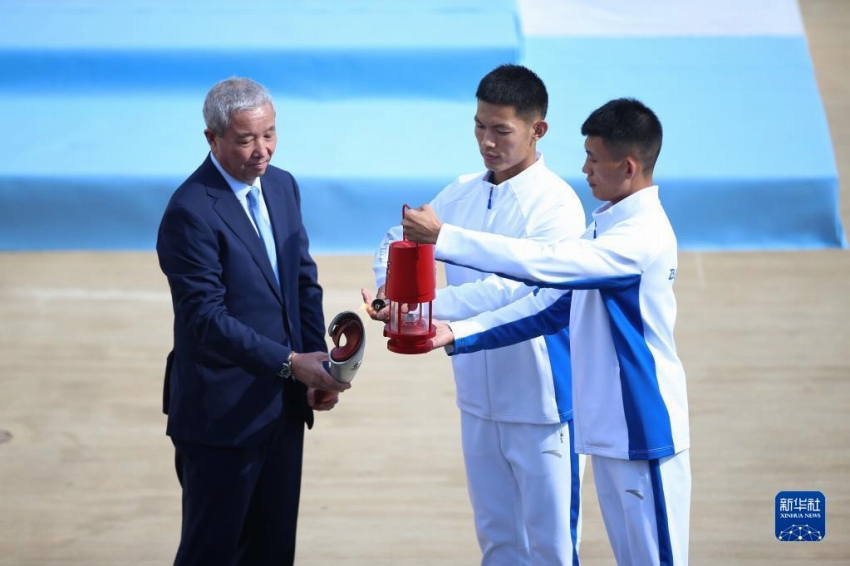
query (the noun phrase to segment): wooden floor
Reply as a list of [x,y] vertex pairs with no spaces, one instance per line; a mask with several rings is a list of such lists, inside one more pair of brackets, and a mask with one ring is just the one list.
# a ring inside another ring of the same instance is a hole
[[[171,562],[179,534],[179,492],[160,408],[162,371],[170,343],[170,301],[153,253],[0,254],[0,565],[163,565]],[[691,407],[693,488],[691,563],[700,566],[847,565],[850,561],[850,256],[846,250],[802,253],[681,253],[677,289],[680,311],[676,340],[688,374]],[[473,566],[479,559],[463,475],[453,383],[448,358],[439,352],[406,358],[386,352],[378,325],[369,325],[368,356],[352,387],[335,411],[321,415],[307,439],[298,557],[299,566]],[[850,184],[850,53],[850,5],[844,0],[802,0],[801,6],[831,128],[843,186],[843,221],[849,227],[848,188]],[[784,490],[820,490],[827,496],[827,536],[821,543],[778,543],[774,538],[774,496]],[[318,257],[328,315],[359,306],[358,288],[371,284],[370,257]],[[585,566],[613,565],[588,471],[582,556]]]

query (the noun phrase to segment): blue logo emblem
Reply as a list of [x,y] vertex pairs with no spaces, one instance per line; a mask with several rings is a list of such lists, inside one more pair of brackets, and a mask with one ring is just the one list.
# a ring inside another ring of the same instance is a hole
[[775,500],[775,536],[779,541],[788,542],[820,542],[826,535],[826,499],[822,492],[816,491],[784,491],[777,494]]

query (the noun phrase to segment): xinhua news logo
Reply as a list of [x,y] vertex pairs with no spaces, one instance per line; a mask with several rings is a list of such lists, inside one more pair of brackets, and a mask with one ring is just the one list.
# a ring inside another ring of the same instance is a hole
[[788,542],[820,542],[826,535],[826,499],[822,492],[816,491],[784,491],[777,494],[775,500],[775,536],[779,541]]

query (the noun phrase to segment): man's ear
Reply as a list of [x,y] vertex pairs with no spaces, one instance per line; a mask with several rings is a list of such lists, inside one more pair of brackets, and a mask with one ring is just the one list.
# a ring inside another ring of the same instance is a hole
[[216,138],[215,133],[210,129],[208,128],[204,130],[204,135],[211,149],[214,147],[215,139]]
[[632,179],[637,176],[639,171],[640,165],[633,157],[627,156],[624,160],[626,167],[625,175],[627,179]]
[[545,135],[548,130],[548,123],[544,120],[541,119],[534,123],[532,127],[533,131],[533,137],[534,141],[541,139]]

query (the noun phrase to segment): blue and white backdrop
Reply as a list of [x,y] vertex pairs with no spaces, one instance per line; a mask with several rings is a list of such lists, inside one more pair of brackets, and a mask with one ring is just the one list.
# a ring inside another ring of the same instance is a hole
[[259,0],[243,5],[222,1],[106,0],[0,0],[0,250],[87,249],[152,249],[161,212],[171,192],[206,156],[201,105],[206,91],[216,80],[247,75],[267,85],[276,99],[280,139],[273,163],[294,173],[302,186],[304,212],[315,253],[371,253],[387,226],[399,221],[402,205],[425,203],[456,175],[482,169],[473,134],[474,91],[480,77],[498,64],[517,61],[542,76],[550,91],[549,133],[540,145],[550,166],[577,189],[589,214],[596,206],[580,170],[584,157],[580,125],[589,112],[613,97],[629,96],[641,99],[657,112],[665,128],[664,148],[655,173],[683,250],[812,249],[847,246],[838,211],[838,177],[827,123],[796,0],[302,0]]

